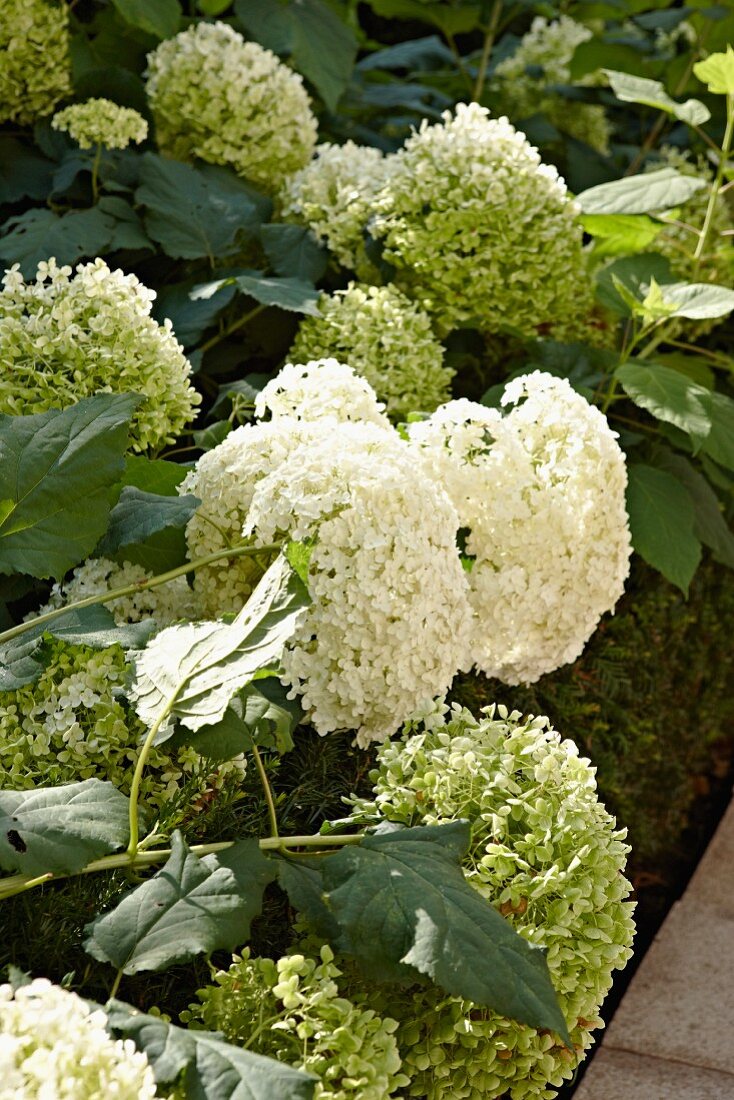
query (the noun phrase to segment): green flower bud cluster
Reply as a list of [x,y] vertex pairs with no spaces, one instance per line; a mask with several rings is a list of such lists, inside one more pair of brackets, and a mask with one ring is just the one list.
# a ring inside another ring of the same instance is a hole
[[0,22],[0,122],[9,121],[26,125],[53,111],[58,102],[71,92],[71,75],[68,32],[69,10],[66,3],[43,0],[4,0]]
[[87,396],[100,392],[140,393],[146,398],[133,415],[130,435],[132,448],[137,452],[171,443],[190,422],[201,399],[189,383],[191,368],[167,320],[161,326],[149,315],[155,294],[140,283],[136,276],[110,270],[102,258],[77,266],[75,276],[69,266],[59,268],[53,259],[39,264],[36,281],[25,282],[16,265],[6,273],[0,293],[0,413],[26,415],[66,407]]
[[585,332],[593,305],[577,210],[555,168],[542,164],[537,152],[505,118],[489,119],[487,110],[476,104],[459,104],[453,117],[446,111],[443,124],[424,124],[392,158],[392,170],[375,203],[376,213],[369,225],[373,235],[384,242],[385,259],[397,268],[395,283],[430,311],[439,335],[467,322],[490,334],[507,328],[573,338],[573,331]]
[[350,283],[346,290],[322,295],[319,304],[320,316],[303,318],[288,358],[297,364],[332,357],[347,364],[370,384],[392,418],[402,419],[411,411],[431,412],[450,398],[450,385],[454,372],[443,364],[444,348],[433,333],[429,316],[392,284],[381,287]]
[[317,124],[301,77],[270,52],[253,42],[247,42],[228,24],[202,22],[164,41],[148,56],[147,93],[156,124],[157,141],[163,153],[185,162],[197,157],[210,163],[226,165],[268,191],[275,191],[285,177],[308,164],[316,143]]
[[457,706],[444,715],[442,708],[407,726],[402,738],[379,747],[373,800],[354,800],[353,820],[361,824],[385,820],[411,826],[465,818],[472,824],[472,843],[463,868],[471,884],[505,916],[525,939],[545,949],[550,974],[574,1044],[573,1055],[549,1033],[541,1033],[480,1006],[449,997],[436,988],[425,986],[403,990],[381,988],[365,996],[365,1002],[401,1021],[397,1034],[404,1070],[412,1080],[404,1095],[429,1100],[488,1100],[506,1095],[514,1099],[555,1096],[555,1088],[570,1078],[602,1023],[598,1011],[611,985],[613,970],[624,967],[631,954],[633,904],[625,900],[632,889],[623,874],[628,847],[624,835],[598,800],[593,769],[571,741],[561,739],[544,718],[526,718],[501,706],[487,708],[479,719]]
[[371,1009],[358,1007],[340,994],[338,980],[341,975],[329,946],[322,946],[319,960],[298,954],[284,956],[276,962],[266,958],[251,958],[248,949],[226,970],[215,974],[215,984],[198,991],[199,1002],[181,1017],[198,1026],[223,1032],[228,1040],[311,1073],[318,1078],[313,1100],[386,1100],[409,1082],[400,1071],[400,1060],[394,1035],[397,1025],[395,1020],[380,1017]]
[[91,98],[82,103],[73,104],[56,113],[50,123],[53,129],[69,133],[81,148],[85,149],[100,145],[108,149],[125,149],[131,142],[138,144],[146,139],[148,131],[147,121],[135,110],[123,107],[108,99],[102,98]]

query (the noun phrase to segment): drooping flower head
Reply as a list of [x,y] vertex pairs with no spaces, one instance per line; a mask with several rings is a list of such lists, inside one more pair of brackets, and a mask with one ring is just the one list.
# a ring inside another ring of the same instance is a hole
[[102,1096],[123,1100],[153,1100],[156,1094],[156,1085],[152,1069],[145,1055],[137,1051],[132,1040],[114,1040],[106,1031],[106,1014],[100,1009],[94,1008],[76,994],[54,985],[45,978],[38,978],[14,989],[10,984],[0,985],[0,1075],[2,1095],[30,1100],[95,1100]]
[[121,106],[110,100],[102,98],[93,98],[81,103],[74,104],[56,113],[51,122],[52,128],[69,133],[81,148],[86,149],[100,144],[109,149],[125,149],[131,143],[139,144],[147,138],[148,128],[147,121],[135,110]]
[[401,1022],[395,1036],[410,1083],[402,1095],[427,1100],[490,1100],[501,1097],[550,1097],[572,1074],[593,1040],[593,1031],[604,1026],[598,1012],[611,986],[613,970],[623,968],[631,955],[633,903],[626,901],[632,887],[623,874],[628,851],[624,836],[598,799],[593,769],[571,740],[562,740],[545,718],[526,718],[501,706],[489,708],[478,718],[457,707],[443,715],[441,708],[408,726],[399,739],[379,747],[373,799],[355,799],[354,824],[388,821],[411,827],[465,818],[471,823],[471,846],[463,865],[470,884],[500,911],[524,938],[545,950],[550,975],[575,1048],[571,1053],[550,1033],[536,1031],[478,1005],[449,996],[435,987],[384,987],[359,995],[348,988],[349,997]]
[[433,332],[429,317],[394,285],[379,287],[350,283],[347,289],[322,296],[319,302],[320,316],[303,318],[289,356],[299,362],[333,355],[366,379],[380,398],[385,401],[388,413],[398,420],[412,411],[430,412],[449,398],[453,372],[443,364],[444,348]]
[[266,190],[275,191],[285,177],[306,165],[315,147],[317,126],[301,77],[268,50],[253,42],[247,42],[228,24],[201,22],[163,42],[148,57],[147,94],[155,120],[158,145],[164,153],[182,161],[197,157],[210,163],[226,165]]
[[394,157],[391,173],[375,202],[369,231],[383,242],[385,259],[397,268],[395,282],[430,311],[440,333],[467,322],[490,334],[508,326],[525,334],[548,331],[570,338],[573,331],[584,331],[593,304],[576,209],[554,167],[542,164],[538,153],[505,118],[490,119],[486,109],[476,104],[458,104],[454,117],[447,111],[441,124],[423,123]]
[[53,0],[4,0],[0,22],[0,122],[9,121],[26,125],[52,112],[58,102],[71,92],[71,69],[69,47],[69,9],[67,4]]
[[577,658],[603,613],[612,609],[622,593],[631,551],[625,500],[626,468],[623,454],[603,414],[573,390],[567,381],[536,371],[507,385],[502,405],[514,407],[505,414],[465,400],[449,402],[427,420],[409,425],[410,437],[457,509],[471,566],[468,574],[475,617],[472,657],[479,669],[510,684],[529,682]]
[[133,275],[110,269],[102,259],[78,265],[74,275],[70,266],[58,267],[53,259],[39,265],[36,281],[25,281],[16,266],[6,273],[0,293],[0,411],[18,416],[69,406],[84,397],[100,392],[135,392],[146,398],[133,415],[131,430],[132,447],[138,451],[172,442],[192,419],[201,398],[190,385],[191,369],[167,319],[161,326],[149,315],[155,295]]

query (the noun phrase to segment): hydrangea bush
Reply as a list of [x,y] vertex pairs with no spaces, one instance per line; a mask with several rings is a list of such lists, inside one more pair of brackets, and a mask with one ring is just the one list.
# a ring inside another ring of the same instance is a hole
[[0,26],[0,122],[9,121],[26,125],[52,112],[57,104],[71,92],[71,66],[69,48],[69,9],[67,4],[53,0],[5,0]]

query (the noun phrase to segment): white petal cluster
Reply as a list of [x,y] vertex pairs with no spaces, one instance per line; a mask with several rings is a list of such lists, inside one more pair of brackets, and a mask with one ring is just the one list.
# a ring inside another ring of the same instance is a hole
[[552,331],[559,338],[573,338],[573,331],[585,331],[592,300],[577,210],[555,168],[542,163],[537,150],[504,118],[490,119],[487,110],[475,103],[458,105],[454,115],[446,111],[443,123],[430,125],[425,121],[393,158],[389,177],[376,200],[369,231],[384,242],[384,258],[397,268],[395,282],[432,314],[439,334],[468,321],[489,334],[508,326],[530,333]]
[[0,123],[10,121],[26,125],[53,111],[58,102],[72,91],[69,38],[69,6],[56,0],[3,0],[0,16]]
[[[194,595],[184,577],[179,577],[160,586],[148,589],[139,589],[131,594],[105,603],[118,625],[136,623],[153,618],[160,629],[177,621],[194,617],[196,612]],[[102,558],[90,558],[75,569],[70,579],[53,585],[47,604],[34,614],[41,614],[91,596],[99,595],[112,590],[149,580],[153,576],[140,565],[128,562],[119,563]]]
[[137,1051],[132,1040],[114,1040],[106,1031],[106,1014],[100,1009],[95,1009],[76,994],[62,989],[42,977],[15,989],[10,985],[0,985],[0,1097],[15,1100],[96,1100],[103,1096],[121,1100],[151,1100],[156,1094],[154,1075],[145,1055]]
[[331,416],[339,421],[357,421],[374,423],[389,431],[389,423],[384,415],[384,405],[376,399],[375,392],[365,379],[357,375],[352,368],[333,358],[287,363],[275,378],[270,381],[258,395],[255,402],[255,415],[261,419],[269,412],[273,418],[290,417],[307,422]]
[[140,451],[172,442],[190,422],[201,399],[190,384],[191,367],[173,333],[169,319],[159,325],[150,315],[155,293],[144,286],[135,275],[112,269],[100,258],[77,266],[75,275],[70,266],[58,267],[54,259],[39,264],[36,281],[25,281],[16,265],[5,274],[0,295],[0,413],[26,415],[66,407],[98,392],[139,393],[145,398],[133,415],[130,435],[133,449]]
[[104,98],[92,98],[82,103],[74,104],[56,113],[51,122],[52,129],[68,132],[81,148],[86,149],[99,144],[109,149],[125,149],[131,143],[139,144],[147,137],[148,123],[136,110],[123,107],[112,101]]
[[625,502],[626,470],[623,454],[603,414],[573,390],[567,381],[536,371],[507,385],[502,404],[516,406],[505,415],[468,401],[450,402],[426,421],[409,425],[410,437],[454,503],[466,536],[466,553],[473,561],[468,575],[476,618],[471,656],[479,669],[510,684],[532,681],[579,656],[602,614],[612,609],[624,589],[631,550]]
[[306,166],[285,181],[280,197],[283,217],[309,226],[317,237],[326,244],[342,266],[357,271],[366,265],[363,244],[364,232],[371,214],[374,198],[384,183],[392,167],[393,158],[384,156],[380,150],[348,141],[341,145],[327,143],[317,146],[315,158]]
[[197,157],[210,163],[227,165],[268,191],[276,190],[285,177],[308,164],[316,143],[317,125],[301,76],[282,63],[275,54],[253,42],[246,42],[238,32],[224,22],[199,23],[163,42],[148,56],[147,93],[156,124],[156,138],[162,151],[178,160],[190,160]]

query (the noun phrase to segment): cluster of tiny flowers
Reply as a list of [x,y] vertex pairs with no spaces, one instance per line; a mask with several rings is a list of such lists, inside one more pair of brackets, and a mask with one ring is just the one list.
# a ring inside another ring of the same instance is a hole
[[95,1100],[103,1096],[123,1100],[151,1100],[157,1094],[153,1071],[144,1054],[137,1051],[132,1040],[114,1040],[106,1031],[106,1013],[93,1007],[76,994],[62,989],[42,977],[15,988],[8,984],[0,986],[0,1095],[25,1100]]
[[134,109],[122,107],[110,100],[103,98],[93,98],[81,103],[74,104],[56,113],[51,122],[52,129],[67,132],[81,148],[85,149],[100,145],[108,149],[125,149],[131,143],[139,144],[147,138],[148,128],[147,121]]
[[339,421],[355,421],[373,423],[389,431],[389,424],[384,414],[384,405],[377,401],[374,390],[356,366],[348,366],[334,358],[308,357],[304,360],[286,364],[275,378],[270,381],[258,395],[255,402],[255,415],[263,419],[268,413],[273,419],[292,418],[302,421],[311,421],[332,417]]
[[147,94],[155,120],[157,142],[164,153],[182,161],[197,157],[210,163],[227,165],[266,190],[275,190],[286,177],[307,164],[316,144],[317,124],[301,77],[260,45],[246,41],[228,24],[202,22],[161,43],[148,57]]
[[[577,46],[593,37],[590,29],[565,15],[552,22],[542,17],[536,17],[513,54],[499,63],[495,71],[495,86],[505,109],[515,118],[522,119],[541,112],[561,131],[604,153],[608,153],[611,129],[602,106],[567,99],[553,93],[552,86],[570,84],[570,64]],[[580,84],[595,83],[597,76],[581,79]]]
[[[395,1039],[396,1021],[381,1017],[370,1008],[360,1008],[340,994],[338,980],[341,976],[330,947],[322,947],[319,960],[299,954],[288,955],[276,960],[250,957],[249,951],[215,976],[215,984],[198,991],[199,1004],[191,1005],[185,1018],[211,1030],[222,1031],[228,1040],[317,1076],[314,1100],[387,1100],[409,1081],[400,1071],[400,1059]],[[254,1021],[259,1024],[253,1046]]]
[[0,413],[26,415],[71,405],[83,398],[99,392],[139,393],[145,398],[133,415],[130,432],[132,449],[140,451],[172,443],[193,417],[201,398],[190,385],[191,367],[173,333],[170,320],[160,325],[150,315],[155,293],[143,286],[135,275],[111,270],[101,258],[78,266],[74,275],[70,266],[58,267],[53,259],[39,264],[36,280],[25,282],[16,265],[5,274],[0,295]]
[[4,0],[0,22],[0,120],[28,124],[53,111],[59,101],[71,92],[71,69],[69,49],[69,9],[66,3],[46,0]]
[[[51,639],[46,666],[37,683],[0,694],[0,789],[30,789],[40,786],[54,786],[96,777],[109,781],[124,792],[128,792],[145,728],[124,704],[123,695],[127,677],[127,660],[119,645],[97,651]],[[202,772],[200,758],[191,748],[181,748],[174,754],[154,749],[143,777],[141,795],[151,803],[159,806],[176,797],[182,779],[199,776],[203,788],[209,773]]]
[[423,124],[394,157],[390,176],[375,202],[375,214],[369,226],[373,235],[384,242],[384,257],[398,269],[394,281],[430,311],[441,334],[467,321],[489,334],[510,327],[529,333],[561,331],[569,338],[575,327],[584,332],[593,304],[577,209],[555,167],[542,164],[537,150],[505,118],[489,119],[487,110],[476,104],[459,104],[453,117],[446,111],[443,124]]
[[[310,604],[283,656],[283,676],[321,734],[340,729],[354,730],[360,745],[389,736],[424,701],[445,692],[457,670],[466,663],[471,618],[466,577],[455,549],[456,512],[445,494],[416,464],[413,452],[381,415],[373,395],[378,422],[352,421],[343,370],[329,363],[289,368],[265,391],[260,407],[275,410],[271,422],[237,429],[200,461],[181,486],[203,500],[187,529],[190,554],[200,555],[221,548],[238,535],[264,546],[281,537],[315,540],[309,567]],[[259,576],[252,557],[247,565],[197,571],[195,588],[209,615],[237,609]],[[299,419],[288,415],[288,388],[300,396]],[[358,401],[364,402],[364,381],[353,379]],[[314,408],[326,407],[330,414],[311,420]],[[324,393],[318,383],[322,366],[327,380]]]
[[319,303],[320,317],[304,317],[289,355],[299,362],[333,355],[366,379],[386,406],[390,417],[400,419],[412,411],[430,412],[449,398],[453,372],[443,364],[444,348],[433,333],[429,316],[392,284],[380,287],[350,283],[347,289],[323,295]]
[[364,252],[364,235],[375,197],[387,179],[394,158],[384,156],[380,150],[348,141],[342,145],[328,143],[317,146],[315,158],[305,167],[285,181],[280,197],[283,217],[309,226],[319,240],[323,241],[342,266],[361,273],[370,267]]
[[563,1082],[570,1079],[593,1039],[593,1031],[604,1026],[598,1011],[611,986],[613,970],[623,968],[631,955],[633,903],[626,901],[632,887],[623,875],[628,851],[624,836],[598,799],[593,769],[571,740],[562,740],[545,718],[525,719],[501,706],[488,708],[479,719],[456,706],[446,715],[440,709],[407,727],[402,738],[379,747],[373,799],[355,800],[354,821],[360,824],[387,820],[408,826],[429,825],[464,817],[471,823],[472,843],[463,868],[471,885],[509,920],[524,938],[545,950],[550,975],[574,1045],[572,1053],[552,1034],[535,1030],[478,1005],[449,997],[435,987],[423,986],[402,990],[383,987],[354,998],[400,1020],[397,1038],[404,1070],[412,1079],[404,1095],[429,1100],[491,1100],[497,1098],[553,1097]]
[[631,550],[625,501],[626,469],[623,453],[603,414],[573,390],[567,381],[536,371],[507,385],[501,404],[516,406],[505,414],[465,400],[449,402],[427,420],[409,425],[410,440],[419,448],[434,478],[443,485],[455,506],[466,538],[471,598],[476,617],[471,656],[479,669],[510,684],[532,681],[579,656],[602,614],[612,609],[623,592]]

